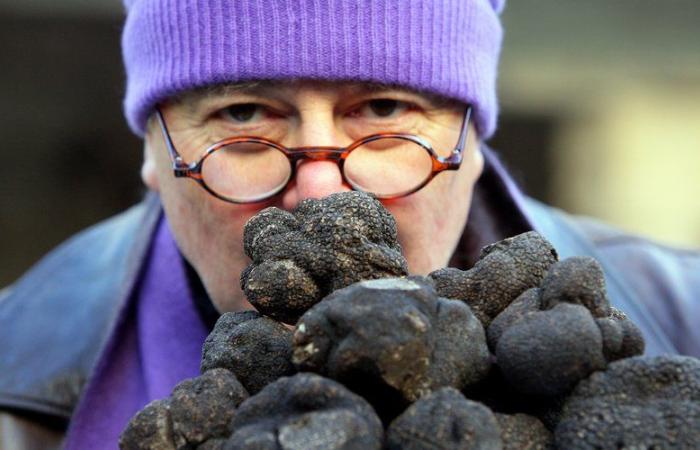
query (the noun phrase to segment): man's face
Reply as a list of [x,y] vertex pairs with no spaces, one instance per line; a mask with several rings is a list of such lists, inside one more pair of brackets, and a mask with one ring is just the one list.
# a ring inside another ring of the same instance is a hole
[[[344,147],[362,137],[381,132],[398,132],[418,135],[429,141],[440,156],[447,156],[457,144],[464,110],[463,105],[405,90],[368,84],[307,81],[265,82],[191,93],[161,107],[176,148],[187,163],[197,161],[211,144],[225,138],[237,136],[262,136],[290,147],[313,146],[329,146]],[[159,192],[170,225],[180,249],[198,273],[214,304],[222,312],[250,308],[239,286],[240,272],[251,262],[243,252],[242,240],[243,228],[248,219],[265,207],[273,206],[292,211],[305,198],[320,198],[335,192],[350,190],[335,162],[305,160],[298,164],[295,177],[280,194],[262,203],[237,205],[225,202],[212,196],[191,180],[174,178],[172,165],[160,131],[152,119],[147,132],[142,177],[149,188]],[[440,173],[423,189],[406,197],[381,201],[397,220],[399,239],[412,274],[426,274],[447,264],[465,225],[474,185],[482,171],[483,163],[474,129],[471,129],[460,170]]]

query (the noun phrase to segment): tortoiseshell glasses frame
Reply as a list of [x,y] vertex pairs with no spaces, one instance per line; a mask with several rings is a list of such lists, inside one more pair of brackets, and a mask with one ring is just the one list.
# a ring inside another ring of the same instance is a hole
[[[198,161],[189,164],[185,162],[173,143],[167,126],[160,108],[156,106],[156,113],[167,149],[171,158],[174,177],[192,178],[204,189],[217,198],[230,203],[243,204],[260,202],[268,199],[280,193],[294,177],[297,162],[303,159],[336,161],[339,165],[343,180],[355,190],[365,191],[382,199],[390,199],[404,197],[416,192],[425,186],[438,174],[447,170],[458,170],[463,160],[463,154],[467,140],[472,107],[470,105],[465,108],[460,134],[457,144],[447,157],[440,157],[426,140],[417,135],[390,133],[380,133],[367,136],[356,141],[346,147],[312,146],[289,148],[278,143],[261,137],[251,136],[235,137],[222,140],[213,144],[206,149]],[[290,165],[290,171],[289,178],[278,189],[254,199],[248,200],[237,200],[223,195],[210,188],[206,183],[202,174],[202,167],[205,160],[220,149],[239,143],[248,143],[265,145],[280,151],[288,158]],[[432,169],[429,175],[414,188],[392,195],[381,195],[359,188],[347,178],[343,168],[345,161],[354,149],[374,141],[387,138],[403,140],[412,142],[423,148],[430,156],[432,163]]]

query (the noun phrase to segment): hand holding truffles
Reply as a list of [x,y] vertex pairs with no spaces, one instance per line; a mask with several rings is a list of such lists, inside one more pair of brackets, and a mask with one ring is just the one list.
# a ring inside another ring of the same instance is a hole
[[[268,208],[252,219],[245,229],[245,248],[253,262],[240,277],[245,293],[258,310],[224,314],[204,344],[200,377],[180,383],[168,399],[156,400],[134,416],[120,438],[121,449],[285,449],[539,449],[700,448],[700,359],[672,356],[643,358],[644,341],[638,328],[608,301],[602,269],[592,257],[573,257],[560,261],[552,245],[533,231],[485,247],[476,265],[469,270],[441,269],[425,277],[409,276],[398,246],[394,221],[378,201],[357,192],[304,201],[294,213]],[[278,321],[297,324],[293,331]]]

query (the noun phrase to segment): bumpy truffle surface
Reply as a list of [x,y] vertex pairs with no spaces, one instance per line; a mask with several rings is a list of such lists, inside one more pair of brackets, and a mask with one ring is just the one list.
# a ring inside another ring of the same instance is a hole
[[594,317],[605,317],[609,315],[610,304],[607,297],[603,270],[595,259],[590,257],[571,257],[558,262],[552,266],[542,282],[541,293],[542,309],[549,309],[562,302],[584,305]]
[[575,449],[602,448],[700,448],[700,360],[681,356],[662,356],[651,358],[637,357],[620,360],[610,364],[606,372],[598,372],[580,383],[572,393],[564,406],[562,418],[555,431],[555,442],[558,448]]
[[576,383],[594,371],[603,369],[607,366],[602,350],[603,346],[601,333],[589,311],[584,306],[562,303],[549,310],[530,313],[506,330],[499,339],[496,348],[497,363],[506,379],[514,387],[525,394],[554,396],[562,394],[573,388]]
[[204,344],[201,368],[202,373],[215,368],[225,368],[232,372],[250,394],[256,393],[269,383],[281,377],[295,374],[295,369],[291,361],[292,353],[292,332],[282,324],[253,311],[229,313],[222,314]]
[[125,450],[172,450],[176,449],[174,441],[172,422],[169,409],[169,404],[167,400],[157,400],[150,403],[132,418],[120,437],[119,444],[120,449]]
[[338,383],[311,373],[302,373],[291,377],[284,377],[267,386],[263,390],[240,405],[231,423],[233,432],[225,445],[224,449],[320,450],[381,449],[383,434],[381,422],[367,402]]
[[212,369],[197,377],[183,381],[174,388],[170,398],[170,410],[173,426],[174,441],[178,448],[186,448],[200,444],[211,438],[223,437],[228,436],[231,430],[229,424],[237,406],[249,395],[232,373],[225,369]]
[[489,348],[495,352],[497,343],[504,331],[524,317],[529,313],[540,310],[540,292],[538,288],[532,288],[525,291],[519,296],[492,321],[487,330],[487,337]]
[[613,307],[609,307],[610,313],[609,317],[596,318],[596,322],[600,329],[603,337],[604,345],[603,350],[608,362],[643,354],[645,346],[644,340],[640,330],[623,312]]
[[533,450],[546,450],[553,449],[553,438],[552,434],[538,418],[529,415],[519,413],[514,415],[495,413],[500,431],[503,444],[503,450],[520,450],[524,449]]
[[387,449],[391,450],[476,449],[500,449],[502,444],[498,424],[494,415],[489,408],[479,403],[466,399],[457,389],[446,387],[427,395],[411,405],[407,410],[393,421],[387,431]]
[[438,298],[429,280],[422,277],[411,277],[364,281],[335,292],[316,305],[299,320],[294,336],[294,361],[300,369],[317,372],[342,382],[369,398],[375,395],[369,392],[376,389],[381,402],[394,390],[407,401],[413,401],[435,389],[445,386],[452,386],[460,389],[485,377],[490,366],[490,358],[482,325],[463,302]]
[[440,296],[465,301],[484,325],[488,326],[492,320],[516,298],[527,289],[538,287],[549,269],[558,259],[557,253],[550,243],[536,232],[532,231],[503,240],[483,248],[479,259],[473,268],[466,271],[452,268],[440,269],[428,275],[435,280],[437,290]]
[[362,192],[336,193],[322,199],[309,199],[302,201],[292,213],[275,208],[267,208],[252,218],[246,225],[244,231],[244,249],[253,262],[241,275],[241,286],[250,302],[261,312],[278,320],[293,324],[308,308],[333,291],[361,280],[407,275],[407,266],[397,239],[397,230],[394,218],[376,199]]
[[610,361],[641,354],[644,348],[644,342],[640,331],[624,314],[609,305],[602,270],[596,261],[588,257],[572,257],[553,264],[544,278],[540,287],[527,290],[503,310],[491,323],[487,330],[489,347],[496,355],[499,367],[505,378],[522,394],[553,397],[565,394],[579,381],[596,370],[603,370]]

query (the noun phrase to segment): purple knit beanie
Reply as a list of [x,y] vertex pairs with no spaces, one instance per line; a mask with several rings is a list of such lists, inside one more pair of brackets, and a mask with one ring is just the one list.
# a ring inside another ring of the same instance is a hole
[[495,130],[497,113],[496,79],[502,32],[499,16],[506,0],[124,0],[128,12],[122,38],[123,55],[126,67],[127,85],[124,107],[129,126],[137,134],[143,137],[147,120],[157,103],[180,92],[209,85],[264,79],[302,78],[332,80],[369,81],[400,85],[457,99],[474,106],[476,126],[482,138],[489,138]]

